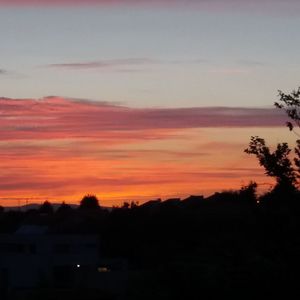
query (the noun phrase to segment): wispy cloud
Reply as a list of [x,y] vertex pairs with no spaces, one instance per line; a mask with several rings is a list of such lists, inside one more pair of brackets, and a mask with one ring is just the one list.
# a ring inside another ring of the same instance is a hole
[[[225,4],[235,3],[236,4],[240,3],[242,6],[241,0],[215,0],[211,1],[203,0],[138,0],[140,1],[134,0],[0,0],[0,3],[7,4],[31,4],[29,3],[36,4],[66,4],[79,4],[90,3],[95,4],[106,5],[123,4],[121,3],[129,4],[134,3],[132,4],[145,3],[151,4],[160,3],[173,3],[171,2],[187,4],[189,3],[194,4],[199,4],[197,5],[209,3],[216,4],[220,3]],[[250,2],[254,4],[263,3],[273,4],[282,3],[296,3],[298,0],[254,0]]]
[[140,5],[167,4],[174,3],[179,4],[180,2],[186,4],[197,3],[198,0],[139,0],[141,1],[133,0],[0,0],[0,4],[7,5],[52,5],[50,6],[57,5],[103,5],[107,6],[120,5]]
[[100,60],[75,62],[54,63],[43,66],[45,67],[57,69],[76,70],[105,69],[120,71],[136,71],[141,70],[135,67],[147,66],[168,65],[195,65],[204,64],[208,63],[208,60],[199,58],[193,59],[178,59],[166,60],[150,58],[138,58],[123,58]]
[[161,61],[152,59],[146,58],[126,58],[122,59],[114,59],[104,60],[94,61],[80,62],[60,63],[50,64],[46,66],[52,68],[73,69],[100,69],[115,68],[124,67],[137,66],[154,64],[161,63],[159,62]]
[[8,71],[4,69],[1,69],[0,67],[0,75],[7,75],[8,73]]
[[232,75],[247,74],[253,72],[254,68],[267,66],[268,64],[264,62],[253,60],[242,60],[232,61],[229,66],[225,66],[216,61],[212,61],[204,58],[184,59],[165,59],[143,58],[136,57],[138,58],[121,58],[101,60],[54,63],[42,66],[47,68],[63,70],[105,70],[121,72],[138,72],[153,69],[153,67],[180,66],[204,66],[203,72],[225,75]]
[[167,8],[190,8],[213,12],[229,12],[236,11],[253,12],[253,11],[261,13],[268,14],[276,12],[278,14],[298,14],[300,11],[300,3],[296,0],[255,0],[251,1],[229,0],[215,0],[211,1],[203,0],[128,0],[0,0],[0,5],[11,6],[89,6],[87,5],[112,7],[119,6],[124,6],[128,5],[136,7],[151,6],[157,6]]
[[251,67],[264,67],[270,65],[266,62],[265,62],[257,60],[245,59],[240,59],[242,60],[238,60],[237,63],[239,65]]
[[113,140],[118,139],[155,139],[177,130],[192,128],[225,127],[271,127],[283,125],[285,117],[280,111],[270,108],[206,107],[184,108],[132,108],[101,102],[53,97],[48,97],[40,100],[28,99],[16,99],[0,98],[1,115],[0,124],[0,140],[29,139],[49,139],[89,137]]
[[247,74],[251,72],[251,70],[250,69],[240,68],[216,68],[208,70],[208,73],[224,75],[238,75]]

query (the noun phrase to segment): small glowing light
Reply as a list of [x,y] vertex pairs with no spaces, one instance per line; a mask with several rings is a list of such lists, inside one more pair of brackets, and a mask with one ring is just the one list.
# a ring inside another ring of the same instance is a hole
[[77,268],[80,268],[80,264],[77,264]]
[[106,267],[98,267],[98,272],[104,273],[105,272],[110,272],[110,269]]

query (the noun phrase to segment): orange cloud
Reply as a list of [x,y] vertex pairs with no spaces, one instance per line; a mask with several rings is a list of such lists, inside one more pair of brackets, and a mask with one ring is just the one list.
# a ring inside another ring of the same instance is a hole
[[86,193],[97,193],[105,205],[119,204],[125,200],[137,200],[142,201],[150,198],[163,197],[186,196],[190,194],[207,194],[229,188],[238,188],[252,179],[256,179],[260,182],[266,182],[265,176],[253,158],[242,153],[248,142],[250,130],[256,135],[259,129],[274,133],[281,130],[277,127],[284,125],[284,118],[279,111],[273,109],[245,108],[165,108],[139,109],[116,105],[110,103],[49,97],[40,100],[0,98],[0,153],[1,157],[0,198],[2,205],[12,205],[30,199],[36,201],[48,199],[55,202],[64,201],[76,202]]

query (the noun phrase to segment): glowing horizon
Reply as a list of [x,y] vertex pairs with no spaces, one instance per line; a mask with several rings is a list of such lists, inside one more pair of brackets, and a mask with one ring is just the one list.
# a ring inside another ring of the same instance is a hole
[[299,85],[300,67],[298,29],[300,25],[300,2],[293,0],[256,0],[250,1],[228,0],[43,0],[0,0],[1,59],[0,64],[0,205],[7,205],[48,200],[54,202],[77,202],[87,193],[97,194],[103,205],[119,204],[124,201],[142,201],[155,198],[185,197],[191,194],[209,194],[226,189],[237,189],[254,179],[266,190],[273,181],[265,176],[257,161],[243,152],[253,134],[265,137],[270,146],[287,140],[293,146],[296,137],[285,128],[286,116],[273,107],[278,88],[288,93]]
[[77,99],[70,99],[52,96],[41,99],[18,99],[0,98],[1,113],[0,126],[0,152],[2,159],[2,173],[0,177],[1,200],[3,205],[41,201],[77,203],[86,193],[98,194],[102,204],[107,206],[120,204],[124,201],[144,201],[157,198],[187,197],[191,194],[209,195],[214,192],[231,189],[238,189],[252,180],[256,180],[260,186],[272,182],[265,175],[253,158],[247,156],[243,151],[247,146],[250,135],[265,135],[272,131],[274,136],[285,135],[287,129],[283,126],[285,117],[280,110],[272,108],[211,107],[185,108],[131,108],[111,103]]

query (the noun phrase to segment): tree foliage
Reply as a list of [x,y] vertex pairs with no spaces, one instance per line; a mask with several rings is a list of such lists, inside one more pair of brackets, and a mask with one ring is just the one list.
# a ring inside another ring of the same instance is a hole
[[300,140],[297,140],[296,142],[296,146],[294,150],[295,151],[295,155],[294,159],[296,175],[299,180],[300,178]]
[[277,144],[277,148],[272,153],[268,146],[266,146],[265,140],[256,136],[252,136],[250,141],[249,146],[245,151],[247,153],[256,155],[260,165],[264,167],[267,175],[275,178],[278,185],[285,186],[289,185],[290,187],[296,183],[296,174],[290,158],[288,157],[291,151],[287,143],[281,143]]
[[253,181],[250,181],[248,185],[243,185],[239,191],[239,198],[243,200],[244,202],[248,202],[250,204],[256,204],[257,202],[257,183]]
[[[296,146],[293,151],[294,157],[292,160],[290,157],[292,150],[287,143],[278,143],[275,150],[272,152],[266,144],[265,140],[257,136],[252,136],[248,148],[244,150],[246,153],[256,155],[260,165],[264,167],[266,175],[276,178],[277,187],[294,188],[299,184],[300,176],[300,140],[296,140]],[[273,104],[278,108],[284,110],[291,120],[286,123],[290,131],[294,131],[295,125],[300,128],[300,86],[298,89],[293,91],[289,94],[286,94],[279,90],[279,101]]]
[[58,206],[57,213],[64,214],[68,213],[72,211],[72,207],[64,202],[63,201],[59,207]]
[[52,205],[49,201],[45,201],[39,208],[39,212],[45,214],[52,214],[54,210]]
[[300,127],[300,86],[297,90],[293,90],[290,94],[286,94],[279,90],[279,98],[280,96],[279,102],[275,102],[274,105],[278,108],[284,110],[292,122],[286,122],[287,126],[291,132],[294,128],[294,124]]
[[99,209],[100,207],[98,198],[95,195],[87,194],[82,199],[80,203],[80,209],[84,209],[90,210]]

